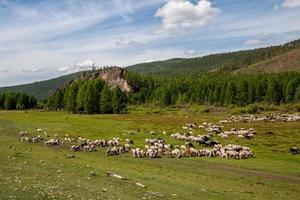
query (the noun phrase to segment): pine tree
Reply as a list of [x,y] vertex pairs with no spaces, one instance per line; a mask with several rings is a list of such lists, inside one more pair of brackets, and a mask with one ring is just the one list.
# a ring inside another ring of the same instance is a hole
[[112,104],[113,112],[116,113],[120,113],[125,110],[127,102],[126,94],[123,93],[119,87],[117,87],[113,89],[112,94]]
[[79,88],[77,96],[76,105],[76,111],[79,112],[84,112],[85,108],[84,110],[84,105],[86,93],[87,86],[87,82],[86,82],[82,84]]
[[78,84],[75,82],[73,82],[68,89],[65,94],[66,98],[65,103],[66,101],[66,103],[65,107],[68,112],[71,112],[76,113],[76,104],[78,89]]
[[294,98],[295,103],[296,102],[300,102],[300,85],[299,85],[296,90]]
[[242,79],[243,80],[239,80],[237,84],[237,101],[238,105],[242,105],[243,106],[247,104],[248,104],[248,85],[247,81]]
[[286,92],[286,102],[292,102],[294,100],[294,96],[298,85],[299,85],[299,81],[296,79],[292,79],[294,80],[289,81],[287,85]]
[[4,108],[5,94],[0,94],[0,109],[4,109]]
[[112,95],[109,88],[107,84],[105,84],[102,91],[101,91],[99,104],[100,110],[101,113],[105,114],[109,114],[113,113],[112,104],[112,99],[111,95]]
[[236,92],[236,88],[233,82],[229,82],[227,86],[227,88],[225,94],[225,104],[229,105],[230,104],[234,104],[235,102]]
[[86,113],[88,114],[92,114],[97,112],[96,107],[97,106],[98,108],[98,105],[96,105],[97,101],[96,99],[96,95],[94,86],[93,81],[89,81],[88,80],[87,87],[84,100],[84,108]]
[[272,103],[277,105],[280,104],[281,96],[281,90],[278,80],[276,78],[272,77],[272,79],[271,77],[268,83],[268,87],[266,93],[266,97],[269,103]]
[[16,109],[16,100],[13,93],[7,93],[5,96],[4,104],[4,108],[7,110],[11,110]]

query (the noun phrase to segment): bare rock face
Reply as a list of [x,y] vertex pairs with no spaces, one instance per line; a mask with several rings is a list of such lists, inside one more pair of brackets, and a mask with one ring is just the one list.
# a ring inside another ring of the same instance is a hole
[[118,86],[123,92],[129,92],[133,91],[133,88],[132,87],[124,77],[124,69],[119,67],[111,67],[107,68],[104,68],[100,70],[96,70],[92,71],[81,79],[87,80],[94,79],[101,79],[105,81],[107,81],[106,82],[110,88],[114,88]]

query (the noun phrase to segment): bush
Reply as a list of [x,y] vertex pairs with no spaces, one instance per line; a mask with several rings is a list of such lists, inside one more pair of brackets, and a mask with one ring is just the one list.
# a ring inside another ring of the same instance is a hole
[[247,113],[254,114],[259,113],[259,107],[256,105],[252,105],[254,104],[247,106],[246,111]]

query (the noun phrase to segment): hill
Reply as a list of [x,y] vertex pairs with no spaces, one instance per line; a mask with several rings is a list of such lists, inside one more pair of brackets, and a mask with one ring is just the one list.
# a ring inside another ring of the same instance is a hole
[[[234,52],[215,54],[200,57],[184,59],[179,58],[162,61],[158,61],[133,65],[127,67],[128,70],[137,72],[151,74],[167,76],[180,76],[193,75],[197,74],[211,71],[219,69],[232,72],[254,64],[259,63],[283,54],[295,49],[300,48],[300,40],[296,40],[282,45],[274,46],[250,50],[246,50]],[[289,57],[286,59],[293,59],[293,57]]]
[[58,88],[64,84],[72,80],[79,78],[83,72],[76,72],[78,73],[74,73],[56,78],[43,81],[36,82],[28,84],[13,86],[0,88],[0,93],[5,92],[18,92],[23,93],[30,94],[34,96],[39,100],[42,100],[47,98]]
[[297,48],[285,53],[266,60],[243,68],[239,70],[237,70],[237,72],[248,73],[275,73],[285,71],[293,71],[300,72],[300,49],[299,47]]
[[[126,67],[126,70],[147,74],[166,76],[191,76],[212,71],[239,72],[245,72],[249,73],[264,72],[300,71],[300,40],[297,40],[281,45],[255,49],[251,50],[246,50],[234,52],[215,54],[201,57],[191,58],[176,58],[163,61],[158,61],[138,64]],[[75,73],[53,79],[22,85],[0,88],[0,93],[3,92],[9,91],[32,94],[39,100],[45,99],[55,92],[55,90],[72,80],[79,78],[84,72]],[[123,84],[127,84],[124,81]]]

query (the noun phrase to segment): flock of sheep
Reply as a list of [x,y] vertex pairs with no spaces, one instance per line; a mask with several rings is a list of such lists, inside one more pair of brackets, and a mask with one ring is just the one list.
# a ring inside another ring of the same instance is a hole
[[296,114],[272,114],[268,116],[260,115],[255,115],[251,114],[253,115],[249,115],[235,116],[236,115],[231,116],[224,120],[221,120],[220,123],[244,122],[255,122],[264,121],[264,122],[271,121],[269,122],[278,121],[282,121],[289,122],[300,121],[300,115]]
[[[166,143],[163,138],[149,138],[145,139],[145,144],[144,148],[134,147],[134,140],[126,139],[124,144],[121,143],[122,139],[118,138],[114,138],[107,140],[103,139],[95,140],[86,139],[81,137],[70,137],[67,135],[63,138],[59,138],[56,133],[54,138],[44,141],[44,146],[52,146],[63,145],[68,143],[71,151],[82,151],[91,152],[96,151],[97,147],[107,147],[106,156],[114,156],[129,153],[135,158],[149,157],[150,158],[157,158],[165,156],[170,158],[193,157],[216,157],[236,159],[246,159],[255,157],[250,148],[249,147],[232,144],[222,146],[218,141],[214,140],[214,136],[218,136],[222,138],[227,138],[230,136],[236,136],[239,138],[252,139],[256,133],[254,128],[244,129],[231,128],[229,131],[223,131],[223,126],[205,122],[200,125],[193,123],[182,126],[182,128],[185,133],[178,133],[170,134],[170,138],[185,142],[181,145],[173,145]],[[21,140],[30,143],[36,143],[44,140],[42,134],[46,137],[50,137],[47,132],[39,128],[37,131],[40,135],[32,137],[29,137],[27,131],[20,131]],[[270,119],[270,117],[250,115],[244,115],[246,116],[234,117],[229,117],[233,121],[261,121],[266,119]],[[298,120],[300,116],[294,115],[273,115],[272,119],[289,120]],[[203,135],[194,135],[193,133],[194,129],[202,129],[207,133]],[[290,151],[293,155],[299,153],[299,148],[291,146]],[[206,146],[205,148],[196,149],[195,143]],[[150,135],[156,135],[156,131],[151,131]],[[164,130],[163,135],[168,135]],[[225,123],[223,119],[222,123]]]

